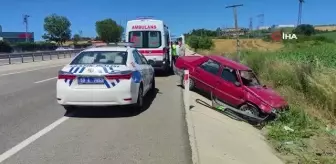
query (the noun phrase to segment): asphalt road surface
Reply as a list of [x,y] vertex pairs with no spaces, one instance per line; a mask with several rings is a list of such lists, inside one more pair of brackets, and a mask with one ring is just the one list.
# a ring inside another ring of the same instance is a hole
[[31,65],[41,63],[35,68],[29,65],[29,69],[20,65],[26,64],[20,64],[0,67],[0,163],[7,164],[128,164],[138,163],[149,164],[186,164],[191,163],[191,151],[187,133],[187,128],[184,117],[184,111],[182,107],[180,90],[177,86],[178,78],[174,76],[156,78],[157,93],[147,97],[147,109],[139,114],[127,108],[85,108],[72,113],[67,113],[56,101],[56,80],[57,72],[62,66],[52,65],[52,61],[48,61],[41,65],[42,62],[30,63]]

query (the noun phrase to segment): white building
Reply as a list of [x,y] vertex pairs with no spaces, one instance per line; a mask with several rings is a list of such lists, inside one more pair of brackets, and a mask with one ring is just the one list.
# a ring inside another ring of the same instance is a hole
[[256,30],[267,30],[271,27],[269,26],[261,26],[256,28],[258,29]]
[[294,25],[276,25],[275,28],[286,28],[290,27],[294,28],[296,26]]

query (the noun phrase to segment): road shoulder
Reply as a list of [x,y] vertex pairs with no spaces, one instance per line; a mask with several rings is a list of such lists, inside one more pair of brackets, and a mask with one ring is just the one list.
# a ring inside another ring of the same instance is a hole
[[71,58],[66,58],[62,59],[53,60],[37,62],[24,63],[8,65],[4,65],[0,66],[1,70],[0,71],[0,75],[7,74],[15,73],[26,72],[32,71],[36,69],[40,69],[65,65],[70,62]]

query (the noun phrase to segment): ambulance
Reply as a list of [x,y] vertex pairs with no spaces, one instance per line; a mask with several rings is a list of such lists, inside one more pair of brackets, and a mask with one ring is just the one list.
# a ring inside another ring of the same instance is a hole
[[172,71],[173,66],[172,57],[170,51],[170,43],[171,39],[170,32],[167,25],[165,25],[163,21],[154,19],[147,17],[140,17],[135,20],[131,20],[127,22],[126,30],[125,35],[126,42],[132,42],[134,47],[141,53],[145,56],[149,63],[151,63],[155,70],[161,70],[167,73]]

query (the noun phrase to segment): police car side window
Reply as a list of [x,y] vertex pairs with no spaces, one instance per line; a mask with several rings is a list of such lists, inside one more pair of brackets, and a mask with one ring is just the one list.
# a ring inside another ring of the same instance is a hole
[[140,65],[142,65],[143,64],[141,59],[139,55],[136,51],[133,51],[133,56],[135,60],[136,63]]
[[136,51],[139,55],[143,63],[144,64],[148,64],[148,62],[146,58],[145,58],[143,54],[142,54],[137,51]]

